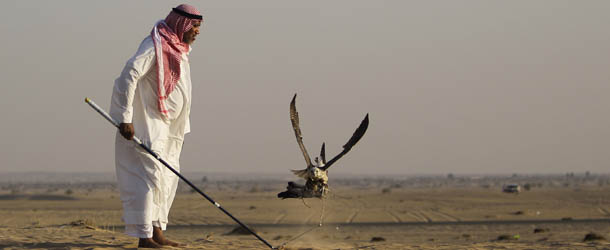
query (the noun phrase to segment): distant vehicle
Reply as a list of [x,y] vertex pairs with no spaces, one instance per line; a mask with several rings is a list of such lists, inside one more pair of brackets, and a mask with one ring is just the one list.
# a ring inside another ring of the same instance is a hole
[[502,191],[508,193],[515,193],[517,194],[521,192],[521,188],[519,184],[506,184],[504,185],[503,186]]

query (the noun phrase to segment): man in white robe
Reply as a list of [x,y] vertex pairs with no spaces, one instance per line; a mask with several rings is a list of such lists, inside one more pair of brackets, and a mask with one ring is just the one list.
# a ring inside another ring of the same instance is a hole
[[115,161],[119,189],[124,211],[122,218],[126,225],[126,234],[139,238],[139,247],[159,248],[165,245],[180,246],[180,244],[164,238],[162,231],[166,229],[168,214],[174,198],[179,179],[177,176],[132,141],[134,134],[178,171],[180,171],[179,159],[185,134],[190,132],[191,83],[188,56],[191,49],[190,45],[198,34],[202,19],[201,14],[193,6],[182,4],[172,10],[165,20],[159,21],[154,27],[150,35],[143,40],[134,56],[128,60],[120,76],[115,81],[111,102],[110,115],[120,124],[115,143]]

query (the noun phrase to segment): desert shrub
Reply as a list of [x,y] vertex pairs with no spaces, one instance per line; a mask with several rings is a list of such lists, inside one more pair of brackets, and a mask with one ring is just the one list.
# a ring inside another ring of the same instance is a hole
[[74,192],[70,189],[67,189],[65,192],[66,195],[72,195],[73,193]]
[[386,194],[391,193],[391,188],[383,188],[382,191],[383,194]]
[[584,241],[592,241],[605,240],[605,238],[601,235],[592,232],[587,234],[586,234],[583,240]]
[[382,237],[372,237],[371,242],[377,242],[386,241],[386,239]]
[[548,230],[550,229],[539,228],[535,228],[533,232],[534,233],[542,233],[550,231]]
[[509,235],[503,234],[505,235],[499,235],[496,240],[499,241],[510,240],[511,238],[511,236]]

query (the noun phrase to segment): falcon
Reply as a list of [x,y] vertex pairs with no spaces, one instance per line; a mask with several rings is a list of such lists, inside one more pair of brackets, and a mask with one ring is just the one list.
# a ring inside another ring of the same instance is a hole
[[310,198],[315,197],[323,199],[328,192],[328,169],[342,157],[349,152],[354,145],[360,140],[367,130],[369,122],[368,113],[362,121],[347,143],[343,146],[343,150],[337,155],[327,162],[325,154],[325,143],[322,144],[319,158],[317,157],[312,161],[303,143],[302,135],[299,124],[299,118],[295,103],[297,94],[295,94],[290,104],[290,118],[297,142],[303,154],[306,164],[306,168],[301,170],[292,170],[293,174],[306,180],[305,185],[301,185],[294,182],[289,182],[286,191],[277,194],[278,198],[286,199],[287,198]]

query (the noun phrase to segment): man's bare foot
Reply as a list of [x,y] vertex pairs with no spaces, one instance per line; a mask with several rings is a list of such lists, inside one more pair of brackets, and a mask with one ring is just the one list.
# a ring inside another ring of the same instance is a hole
[[162,248],[163,246],[156,242],[151,238],[141,238],[139,239],[138,248]]
[[186,244],[175,242],[174,242],[170,240],[165,239],[162,243],[160,243],[161,245],[166,246],[178,247],[182,247],[186,246]]
[[152,239],[157,243],[163,246],[182,247],[186,246],[186,244],[184,244],[176,242],[166,239],[163,235],[161,228],[157,227],[153,227],[153,237]]

